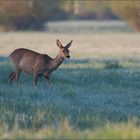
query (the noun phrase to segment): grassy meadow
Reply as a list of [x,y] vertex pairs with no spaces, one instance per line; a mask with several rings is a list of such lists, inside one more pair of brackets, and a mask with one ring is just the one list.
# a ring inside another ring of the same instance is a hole
[[[20,32],[14,33],[0,33],[0,138],[26,138],[72,138],[82,139],[101,138],[140,138],[140,57],[140,34],[136,33],[108,33],[86,34],[58,34],[35,32]],[[23,47],[31,49],[42,53],[46,53],[52,57],[55,57],[59,49],[56,46],[56,41],[57,37],[64,44],[68,43],[73,38],[73,43],[70,49],[71,59],[65,61],[57,70],[53,72],[50,78],[52,83],[51,87],[48,87],[47,83],[43,77],[39,79],[38,87],[34,89],[32,75],[22,73],[19,83],[8,84],[8,74],[12,71],[12,67],[9,61],[8,56],[14,49]]]

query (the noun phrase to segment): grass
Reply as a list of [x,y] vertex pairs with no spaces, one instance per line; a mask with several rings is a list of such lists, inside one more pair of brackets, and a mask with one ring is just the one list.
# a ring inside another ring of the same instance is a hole
[[0,138],[42,138],[75,138],[79,139],[98,138],[140,138],[139,132],[140,120],[140,93],[139,95],[140,87],[140,68],[139,57],[135,56],[134,60],[129,57],[120,58],[112,57],[112,59],[108,58],[103,59],[100,53],[100,59],[96,58],[85,58],[80,56],[65,62],[51,76],[52,86],[49,88],[45,79],[41,78],[37,88],[34,89],[32,77],[31,75],[22,74],[18,84],[14,83],[10,86],[7,81],[8,74],[11,72],[12,68],[7,57],[1,57],[0,60]]
[[51,127],[45,127],[37,130],[25,129],[18,129],[16,126],[13,130],[9,131],[4,127],[1,128],[0,131],[1,138],[6,139],[10,138],[23,139],[128,139],[126,138],[133,139],[139,139],[140,137],[140,133],[139,135],[140,128],[135,125],[134,123],[130,122],[126,123],[128,124],[123,123],[117,124],[116,125],[108,124],[103,128],[99,129],[94,129],[83,131],[77,130],[79,129],[74,129],[70,126],[66,120],[62,123],[57,128]]
[[[0,115],[0,119],[1,125],[6,124],[9,130],[13,129],[16,123],[21,132],[22,133],[27,131],[27,137],[30,137],[29,132],[33,130],[41,133],[40,131],[46,132],[48,128],[52,129],[57,128],[51,132],[53,134],[53,131],[62,131],[60,136],[64,135],[62,130],[58,128],[66,118],[72,128],[79,132],[76,136],[80,138],[84,136],[88,137],[94,128],[98,133],[102,133],[104,129],[107,131],[111,131],[111,128],[106,127],[107,123],[109,122],[114,124],[118,123],[125,123],[136,118],[138,127],[140,121],[139,117],[140,115],[139,109],[140,103],[139,96],[140,85],[139,87],[140,77],[139,72],[139,67],[135,68],[133,67],[132,63],[126,66],[122,63],[120,67],[107,67],[105,62],[95,62],[93,63],[89,61],[85,64],[83,61],[78,63],[72,62],[63,64],[51,77],[52,85],[49,89],[46,82],[42,77],[39,82],[38,89],[34,88],[32,80],[32,76],[27,76],[22,74],[19,84],[14,83],[10,86],[7,82],[7,77],[12,68],[8,61],[6,59],[4,63],[3,61],[0,66],[0,73],[4,73],[0,77]],[[15,132],[19,137],[20,135],[18,131],[9,133],[9,136],[15,136]],[[85,131],[86,129],[90,130],[88,134],[82,135],[81,131]],[[71,130],[71,137],[75,130]],[[114,128],[118,130],[119,124]],[[107,137],[110,136],[109,134],[103,134]],[[47,137],[47,133],[41,136]],[[36,132],[31,135],[36,136]],[[52,139],[56,135],[51,135]],[[123,127],[128,127],[124,124],[123,124]],[[137,128],[133,123],[132,126]],[[98,128],[102,129],[97,131]],[[94,137],[94,134],[90,135]],[[23,128],[23,132],[21,131]]]

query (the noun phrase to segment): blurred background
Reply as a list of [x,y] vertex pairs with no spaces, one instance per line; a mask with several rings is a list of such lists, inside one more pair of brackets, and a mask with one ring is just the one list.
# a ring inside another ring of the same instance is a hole
[[[99,31],[110,30],[109,26],[115,30],[123,30],[132,31],[130,30],[140,31],[140,2],[131,0],[127,1],[105,1],[77,0],[20,0],[22,1],[16,0],[0,0],[0,31],[12,31],[27,30],[36,30],[54,32],[66,31],[65,32],[71,31],[78,32],[80,27],[85,28],[80,31],[85,30],[88,32],[101,30]],[[101,23],[101,20],[106,21]],[[59,23],[58,21],[65,21]],[[59,29],[56,27],[60,27]],[[129,29],[128,24],[130,27]]]

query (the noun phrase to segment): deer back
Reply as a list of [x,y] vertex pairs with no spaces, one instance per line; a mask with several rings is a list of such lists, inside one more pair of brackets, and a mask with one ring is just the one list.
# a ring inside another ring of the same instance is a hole
[[45,54],[40,54],[31,50],[20,48],[21,49],[16,49],[12,54],[11,52],[10,58],[15,68],[17,68],[30,73],[34,71],[39,71],[39,69],[43,70],[52,59],[52,58]]

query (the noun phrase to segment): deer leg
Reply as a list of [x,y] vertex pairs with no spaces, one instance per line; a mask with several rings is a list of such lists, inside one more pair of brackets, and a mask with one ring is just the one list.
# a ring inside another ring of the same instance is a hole
[[11,72],[9,76],[8,75],[9,83],[10,83],[14,80],[16,76],[15,72]]
[[8,77],[8,78],[10,81],[13,76],[14,76],[15,72],[11,72]]
[[16,75],[15,72],[14,73],[11,77],[11,83],[14,79],[15,80]]
[[16,81],[18,84],[20,73],[21,75],[21,70],[17,70],[16,73],[16,77],[15,75]]
[[51,84],[49,76],[44,76],[47,81],[50,87]]
[[37,87],[37,84],[39,75],[34,74],[34,86]]
[[16,72],[11,72],[8,77],[8,79],[12,77],[11,76]]

